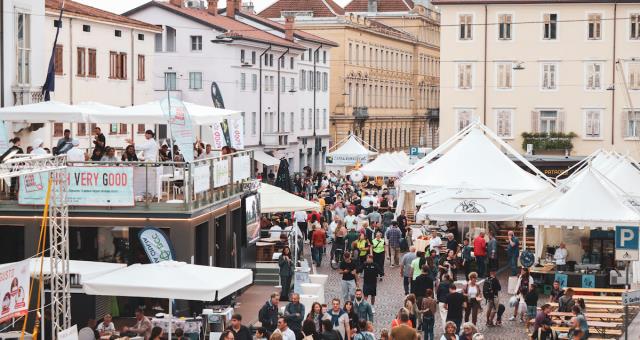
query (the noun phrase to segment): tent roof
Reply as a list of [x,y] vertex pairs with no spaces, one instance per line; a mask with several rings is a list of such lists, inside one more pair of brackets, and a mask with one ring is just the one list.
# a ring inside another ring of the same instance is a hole
[[146,264],[135,264],[83,282],[83,287],[87,294],[96,295],[123,296],[133,296],[159,298],[210,301],[221,299],[246,286],[251,284],[253,275],[250,269],[223,268],[189,264],[183,262],[165,261],[160,263]]
[[370,150],[366,147],[361,144],[355,136],[350,135],[338,148],[328,154],[331,155],[366,155],[370,156],[376,154],[376,152]]
[[359,169],[364,175],[369,176],[394,177],[399,177],[400,174],[409,167],[409,163],[402,158],[399,154],[384,153],[378,155],[374,160],[364,165]]
[[422,200],[426,200],[428,203],[422,205],[416,216],[416,220],[420,220],[420,218],[428,218],[429,220],[450,221],[517,221],[522,220],[523,211],[515,204],[511,202],[508,197],[482,189],[468,189],[466,185],[461,185],[461,188],[444,188],[421,196]]
[[[148,103],[132,106],[125,107],[116,112],[119,114],[114,118],[113,112],[102,112],[89,116],[90,122],[104,123],[116,121],[122,123],[166,123],[167,119],[162,109],[161,101],[153,101]],[[230,116],[239,116],[240,112],[238,111],[216,108],[212,106],[205,106],[187,102],[183,102],[194,125],[210,125]]]
[[640,171],[634,166],[631,163],[626,157],[622,157],[619,163],[603,174],[608,178],[616,185],[632,196],[640,197]]
[[261,163],[266,166],[275,166],[279,165],[280,161],[276,158],[260,150],[254,150],[254,160],[259,161],[257,162]]
[[605,177],[590,166],[582,170],[583,174],[576,176],[575,180],[562,187],[556,188],[556,192],[561,192],[568,188],[564,194],[543,201],[536,207],[525,214],[525,220],[527,224],[541,225],[572,226],[612,227],[621,223],[630,223],[637,224],[640,220],[640,214],[625,204],[624,194],[610,184]]
[[444,187],[454,187],[462,183],[469,183],[475,186],[500,193],[515,193],[525,191],[534,191],[551,186],[542,179],[523,170],[504,154],[500,150],[479,128],[472,128],[469,133],[465,136],[438,159],[421,167],[403,177],[400,181],[402,190],[426,190]]
[[[115,270],[121,269],[126,267],[126,264],[102,262],[87,261],[73,260],[69,260],[69,274],[79,274],[82,280],[88,280]],[[30,272],[32,277],[39,277],[40,273],[40,258],[31,258],[29,264]],[[49,257],[45,257],[43,262],[42,269],[44,277],[51,275],[51,263]],[[4,264],[0,266],[8,265],[9,264]]]
[[293,211],[304,211],[313,210],[318,211],[320,208],[318,203],[312,202],[283,190],[277,187],[262,182],[258,191],[260,194],[260,212],[263,213],[288,212]]
[[7,121],[27,122],[31,123],[58,122],[68,123],[69,122],[83,122],[87,120],[86,115],[77,107],[59,102],[53,101],[48,101],[31,104],[21,105],[0,108],[0,120]]

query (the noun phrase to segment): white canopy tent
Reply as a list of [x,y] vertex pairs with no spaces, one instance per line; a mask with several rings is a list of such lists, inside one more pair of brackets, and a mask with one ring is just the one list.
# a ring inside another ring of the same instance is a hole
[[[68,272],[73,275],[79,275],[81,280],[89,280],[94,278],[119,269],[125,268],[126,264],[91,261],[69,260],[69,268]],[[40,258],[31,258],[29,263],[30,273],[31,277],[38,278],[40,275],[41,264]],[[42,265],[42,273],[45,278],[51,274],[51,263],[49,257],[44,257]],[[8,264],[2,264],[0,267],[8,265],[12,265],[13,263]]]
[[255,160],[262,164],[266,166],[275,166],[279,165],[280,161],[276,158],[260,150],[254,150],[254,160]]
[[319,204],[312,202],[283,190],[278,187],[264,183],[263,182],[258,190],[260,196],[260,209],[261,213],[291,212],[292,211],[308,211],[310,210],[319,211],[320,207]]
[[[90,114],[88,118],[90,122],[97,123],[110,123],[116,121],[120,123],[138,123],[161,124],[166,123],[167,119],[161,105],[161,101],[153,101],[148,103],[132,106],[125,107],[116,112],[117,115],[114,119],[114,113],[109,111],[101,112],[97,112],[94,114]],[[229,117],[240,117],[240,111],[221,109],[210,106],[199,105],[187,102],[183,102],[194,125],[211,125],[218,122],[222,119]]]
[[349,135],[348,137],[339,142],[328,152],[326,164],[330,166],[334,165],[339,166],[352,166],[359,163],[364,164],[368,162],[369,158],[377,154],[368,144],[357,137],[353,135]]
[[135,264],[94,278],[83,282],[83,287],[87,294],[96,295],[145,297],[205,301],[212,301],[223,298],[244,287],[251,284],[253,275],[250,269],[223,268],[189,264],[183,262],[169,261],[149,264]]
[[386,153],[381,153],[374,160],[362,166],[359,170],[366,176],[393,177],[398,177],[411,165],[398,154]]
[[420,221],[424,219],[435,221],[518,221],[522,220],[523,212],[519,206],[511,201],[508,197],[482,189],[469,189],[467,185],[463,185],[459,188],[443,188],[426,194],[420,195],[420,201],[424,202],[416,215],[416,221]]
[[87,122],[87,113],[95,113],[95,111],[87,112],[85,107],[84,109],[79,107],[54,101],[49,101],[32,104],[20,105],[0,108],[0,120],[6,121],[34,123],[55,122],[67,123],[80,122]]

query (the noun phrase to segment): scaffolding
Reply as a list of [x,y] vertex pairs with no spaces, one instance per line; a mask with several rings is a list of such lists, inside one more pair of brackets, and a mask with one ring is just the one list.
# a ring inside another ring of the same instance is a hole
[[0,179],[5,179],[23,176],[48,173],[52,180],[51,194],[48,212],[49,240],[49,247],[51,271],[50,277],[52,338],[56,339],[58,333],[71,326],[69,267],[69,226],[67,196],[68,188],[68,181],[66,169],[66,156],[38,155],[28,155],[18,154],[0,163]]

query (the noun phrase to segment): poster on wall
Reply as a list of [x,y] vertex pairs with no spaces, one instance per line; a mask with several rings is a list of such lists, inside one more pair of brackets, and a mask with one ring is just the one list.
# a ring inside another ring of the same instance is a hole
[[[67,202],[71,206],[134,206],[133,182],[133,167],[68,167],[66,172],[68,184]],[[19,183],[18,203],[22,205],[43,205],[47,191],[48,173],[38,173],[20,176]]]
[[171,132],[171,136],[174,140],[186,162],[192,162],[194,159],[194,154],[193,145],[195,139],[192,122],[189,114],[184,103],[180,100],[173,97],[169,99],[166,98],[161,101],[161,106],[165,116],[167,117],[169,127]]
[[219,160],[214,161],[214,189],[229,184],[229,163],[227,159]]
[[210,189],[210,168],[208,164],[203,165],[194,167],[194,173],[193,177],[194,183],[194,193],[198,193],[206,191]]
[[28,310],[27,300],[29,295],[29,280],[30,276],[29,263],[29,259],[19,262],[0,266],[0,294],[2,294],[2,308],[0,312],[0,323],[10,319],[22,316],[27,314]]
[[238,182],[250,178],[250,157],[248,156],[233,157],[233,183]]
[[244,201],[245,207],[245,218],[247,238],[247,242],[251,243],[259,239],[260,228],[259,227],[259,217],[260,213],[259,206],[259,195],[256,194],[245,197]]

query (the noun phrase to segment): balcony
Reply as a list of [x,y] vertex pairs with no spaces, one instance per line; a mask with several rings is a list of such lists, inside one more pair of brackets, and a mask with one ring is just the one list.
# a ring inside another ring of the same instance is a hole
[[23,86],[13,85],[12,90],[14,98],[14,105],[21,105],[37,103],[41,102],[43,100],[42,89],[41,85],[37,87],[31,86]]
[[277,132],[263,133],[263,137],[262,139],[264,144],[266,148],[271,149],[283,149],[288,147],[289,143],[289,138],[290,132],[283,131],[281,132]]
[[357,119],[367,119],[369,118],[368,107],[364,106],[360,106],[362,107],[353,107],[353,116]]
[[[151,214],[166,215],[189,215],[236,198],[248,190],[255,189],[255,182],[252,178],[253,151],[244,151],[228,155],[197,160],[191,163],[177,162],[86,162],[68,163],[67,172],[70,178],[68,200],[70,215],[114,215],[123,214],[128,216],[147,217]],[[4,180],[0,184],[0,211],[2,215],[9,216],[32,214],[38,215],[42,213],[43,198],[36,195],[26,187],[18,191],[18,201]],[[101,187],[90,177],[94,176],[99,183],[112,174],[111,178],[119,178],[117,174],[124,174],[133,178],[125,184]],[[80,184],[74,184],[74,181],[84,181],[89,186],[94,185],[98,191],[105,194],[96,195],[89,192]],[[30,179],[30,185],[47,182],[43,176],[37,179]],[[77,192],[83,193],[81,198]]]
[[521,135],[523,139],[522,144],[523,150],[527,150],[527,146],[531,144],[534,152],[545,151],[548,153],[569,152],[573,149],[572,139],[578,136],[573,132],[565,133],[559,132],[545,133],[547,132],[536,133],[524,132]]
[[439,108],[431,108],[426,110],[426,117],[427,119],[438,120],[439,118]]

